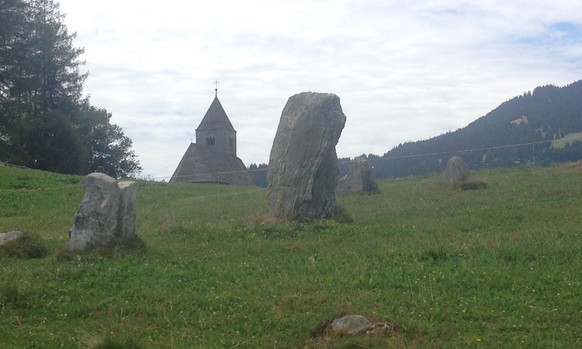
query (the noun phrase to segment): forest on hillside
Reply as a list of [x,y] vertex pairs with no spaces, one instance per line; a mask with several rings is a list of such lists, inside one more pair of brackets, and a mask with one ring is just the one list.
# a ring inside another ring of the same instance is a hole
[[80,58],[85,49],[74,47],[75,34],[69,34],[56,0],[0,0],[0,162],[59,173],[82,174],[97,171],[119,178],[139,173],[141,168],[132,148],[132,142],[117,125],[109,123],[112,116],[106,109],[94,107],[83,93],[84,82],[89,74],[80,70],[84,63]]
[[[449,158],[458,154],[473,169],[521,166],[534,164],[543,166],[558,162],[574,161],[582,159],[582,143],[576,134],[582,131],[582,81],[578,81],[563,87],[549,85],[535,88],[532,92],[527,92],[503,103],[492,111],[463,128],[426,140],[401,144],[382,156],[369,155],[368,159],[373,166],[378,177],[398,177],[442,171]],[[572,136],[569,141],[558,142]]]

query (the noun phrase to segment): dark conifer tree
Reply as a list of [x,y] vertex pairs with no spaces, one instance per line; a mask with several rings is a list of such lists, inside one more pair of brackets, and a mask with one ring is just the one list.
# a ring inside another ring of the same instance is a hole
[[[111,115],[105,110],[91,107],[87,98],[83,97],[83,85],[87,75],[79,70],[84,63],[79,59],[85,50],[73,46],[74,34],[69,34],[64,23],[64,17],[60,12],[58,2],[51,0],[0,0],[0,160],[40,169],[68,173],[82,174],[92,171],[101,171],[116,177],[126,176],[140,171],[139,163],[131,149],[131,140],[126,137],[118,126],[109,124]],[[94,126],[103,128],[104,132],[93,132]],[[95,118],[95,113],[104,114],[99,118]],[[104,139],[92,139],[100,136]]]

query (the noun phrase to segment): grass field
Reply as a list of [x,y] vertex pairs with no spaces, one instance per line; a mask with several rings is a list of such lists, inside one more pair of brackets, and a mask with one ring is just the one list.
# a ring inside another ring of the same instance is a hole
[[[500,169],[473,173],[474,177],[487,183],[488,189],[472,191],[453,190],[443,185],[441,175],[380,181],[381,195],[340,196],[340,202],[353,218],[353,223],[342,224],[331,221],[308,223],[261,224],[268,211],[265,189],[246,187],[140,182],[138,196],[138,234],[147,246],[147,252],[119,252],[107,257],[93,255],[79,256],[68,262],[56,259],[67,240],[67,233],[84,192],[79,177],[0,167],[0,231],[21,230],[39,235],[50,253],[42,259],[18,259],[0,256],[0,348],[482,348],[582,348],[582,164],[572,164],[549,168]],[[401,336],[342,337],[326,340],[313,336],[319,326],[340,314],[359,314],[400,324]]]

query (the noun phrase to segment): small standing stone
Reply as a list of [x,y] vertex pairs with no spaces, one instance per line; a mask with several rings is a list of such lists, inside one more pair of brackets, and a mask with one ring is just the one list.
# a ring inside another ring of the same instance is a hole
[[470,173],[470,169],[460,157],[454,155],[447,163],[445,169],[444,175],[444,179],[447,184],[455,186],[460,184],[466,181],[469,177]]
[[66,248],[69,251],[84,251],[99,247],[106,247],[114,244],[124,239],[135,237],[135,223],[136,219],[135,204],[137,187],[134,182],[124,181],[119,183],[114,179],[102,173],[92,173],[86,177],[86,191],[78,211],[74,218],[74,222]]
[[361,193],[376,194],[380,192],[376,182],[372,167],[364,157],[358,157],[353,160],[349,172],[344,177],[340,178],[338,188],[340,192],[347,193]]

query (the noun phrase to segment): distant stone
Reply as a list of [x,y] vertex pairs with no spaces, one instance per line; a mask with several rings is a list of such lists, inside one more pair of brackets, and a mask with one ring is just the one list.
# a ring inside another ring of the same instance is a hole
[[0,246],[4,245],[9,242],[21,238],[24,234],[23,232],[19,231],[11,231],[4,233],[0,233]]
[[470,169],[460,157],[454,156],[448,161],[445,168],[444,177],[445,182],[450,185],[457,186],[466,181],[469,177],[470,173]]
[[402,328],[400,325],[386,321],[378,320],[372,320],[361,315],[347,315],[332,320],[324,331],[324,337],[337,337],[374,334],[381,334],[393,337],[401,336]]
[[102,173],[92,173],[86,177],[86,190],[79,209],[75,216],[66,250],[71,251],[85,251],[100,247],[106,247],[111,246],[123,240],[135,237],[136,219],[136,199],[137,187],[134,181],[124,181],[118,182],[114,179]]
[[357,334],[363,332],[372,324],[366,317],[359,315],[348,315],[336,319],[331,322],[328,328],[328,334],[333,336],[344,335],[352,335]]
[[271,151],[268,169],[269,214],[273,217],[290,220],[307,220],[331,218],[340,212],[336,197],[339,172],[335,147],[341,135],[346,119],[341,107],[339,97],[333,94],[305,92],[290,97],[283,110]]
[[377,183],[376,184],[374,173],[372,167],[364,157],[358,157],[353,160],[349,172],[344,177],[340,178],[338,188],[340,192],[347,193],[360,193],[375,194],[380,192]]

